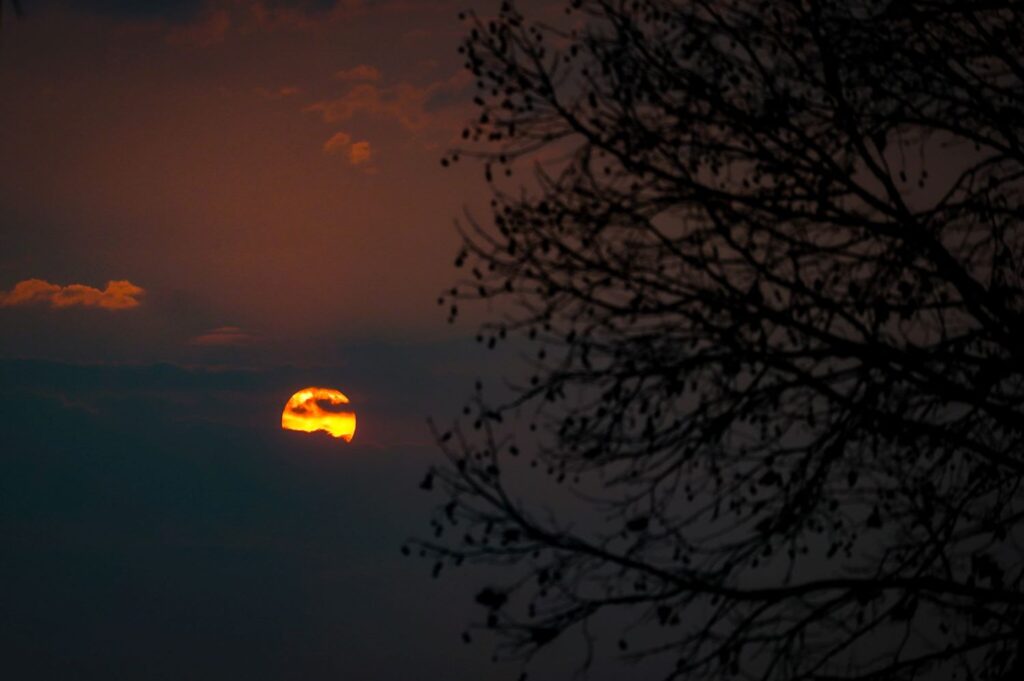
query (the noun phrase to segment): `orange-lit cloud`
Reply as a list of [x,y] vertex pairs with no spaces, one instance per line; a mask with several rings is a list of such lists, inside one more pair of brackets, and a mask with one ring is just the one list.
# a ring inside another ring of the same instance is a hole
[[341,438],[350,442],[354,436],[356,428],[356,418],[354,412],[333,410],[333,408],[349,403],[348,397],[339,391],[327,388],[309,387],[295,393],[288,401],[282,413],[281,425],[283,429],[308,432],[324,431],[336,438]]
[[326,141],[323,146],[324,153],[331,154],[343,153],[351,144],[351,136],[344,132],[338,132]]
[[349,150],[349,156],[350,162],[354,165],[365,163],[369,161],[371,157],[371,147],[369,141],[363,141],[352,144]]
[[347,82],[362,81],[376,81],[380,79],[380,71],[371,65],[361,64],[354,67],[336,72],[335,77],[336,79]]
[[351,136],[344,132],[338,132],[326,141],[323,146],[323,150],[325,154],[347,154],[349,160],[352,165],[357,165],[364,164],[370,161],[372,154],[370,142],[364,141],[352,142]]
[[231,326],[223,326],[211,330],[193,338],[189,342],[190,345],[209,347],[218,347],[244,345],[253,341],[254,337],[239,327]]
[[33,278],[18,282],[9,293],[0,291],[0,307],[7,307],[36,304],[48,304],[54,308],[65,308],[74,306],[97,307],[112,310],[122,310],[137,307],[141,302],[137,299],[145,293],[144,289],[126,280],[112,280],[107,282],[106,288],[102,290],[81,284],[72,284],[64,286]]
[[[392,118],[363,116],[346,123],[325,124],[319,114],[303,113],[304,106],[341,96],[358,83],[333,79],[337,70],[363,64],[379,68],[381,79],[370,82],[385,90],[402,81],[433,91],[461,66],[452,42],[427,41],[411,46],[400,43],[401,27],[425,24],[439,37],[457,11],[445,1],[392,9],[400,0],[370,1],[365,18],[319,27],[309,36],[285,28],[241,37],[232,25],[223,42],[194,54],[165,44],[165,32],[188,21],[183,12],[95,14],[77,3],[58,3],[60,23],[27,21],[25,39],[5,42],[0,67],[11,66],[12,90],[3,97],[0,202],[31,227],[5,232],[0,259],[41,257],[40,244],[60,245],[60,270],[10,268],[0,278],[0,291],[10,291],[17,281],[35,276],[62,285],[80,282],[103,290],[109,277],[132,280],[147,290],[135,312],[105,313],[98,307],[57,310],[48,306],[0,308],[33,327],[18,334],[0,333],[8,355],[33,355],[32,336],[41,336],[56,316],[96,316],[66,328],[81,336],[46,339],[69,356],[86,356],[103,337],[91,323],[133,317],[132,339],[117,337],[132,357],[162,353],[190,361],[213,348],[189,345],[190,338],[230,323],[262,331],[244,357],[269,356],[284,344],[343,335],[435,330],[436,309],[422,303],[422,292],[450,287],[450,256],[460,244],[450,221],[468,203],[486,210],[486,185],[470,162],[442,171],[433,150],[450,146],[473,110],[469,89],[459,99],[463,106],[425,109],[454,123],[442,128],[437,119],[421,132],[407,134]],[[350,144],[336,153],[323,153],[323,143],[340,130],[351,136]],[[352,166],[350,146],[368,140],[371,160]],[[312,270],[318,282],[300,295],[286,294]],[[260,95],[289,85],[303,93],[275,100]],[[55,98],[49,88],[57,81],[77,84]],[[311,17],[327,2],[301,0]],[[229,5],[232,0],[202,0],[188,4]],[[421,63],[432,58],[438,63],[430,72]],[[106,63],[110,54],[133,56]],[[265,0],[267,5],[282,6],[287,0]],[[379,48],[392,43],[399,54]],[[160,311],[139,316],[159,303]]]

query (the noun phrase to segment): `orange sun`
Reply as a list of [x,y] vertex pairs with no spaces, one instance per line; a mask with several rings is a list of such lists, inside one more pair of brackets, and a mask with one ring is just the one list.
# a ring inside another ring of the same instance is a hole
[[281,424],[283,429],[307,432],[324,431],[336,438],[343,438],[347,443],[353,439],[356,428],[356,420],[355,413],[350,411],[336,411],[332,409],[340,405],[349,403],[349,399],[340,391],[328,388],[310,387],[296,392],[288,401],[281,416]]

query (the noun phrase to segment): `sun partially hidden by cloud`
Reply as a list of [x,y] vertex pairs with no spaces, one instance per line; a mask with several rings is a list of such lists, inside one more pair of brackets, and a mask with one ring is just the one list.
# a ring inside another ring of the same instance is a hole
[[213,329],[191,339],[188,344],[193,345],[207,347],[219,347],[244,345],[250,343],[254,340],[253,336],[239,327],[231,326],[221,326]]
[[0,307],[8,307],[37,304],[48,304],[54,308],[66,308],[75,306],[96,307],[112,310],[123,310],[137,307],[140,303],[139,298],[145,293],[144,289],[127,280],[112,280],[107,282],[106,288],[102,290],[82,284],[72,284],[64,286],[33,278],[18,282],[9,292],[0,291]]
[[337,410],[338,406],[349,404],[349,398],[339,391],[327,388],[309,387],[295,393],[288,401],[282,414],[281,424],[283,429],[305,432],[325,431],[332,436],[349,442],[353,439],[356,427],[356,418],[354,412]]

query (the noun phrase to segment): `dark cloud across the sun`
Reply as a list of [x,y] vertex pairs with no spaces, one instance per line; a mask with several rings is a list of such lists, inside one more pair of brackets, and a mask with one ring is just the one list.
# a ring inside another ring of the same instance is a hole
[[[119,413],[122,402],[133,402],[140,393],[152,402],[172,403],[178,422],[195,420],[239,427],[277,426],[283,405],[294,392],[310,385],[327,385],[344,391],[360,414],[360,444],[385,448],[405,443],[427,446],[432,442],[427,425],[428,416],[442,420],[458,411],[470,396],[476,377],[493,377],[497,368],[493,361],[508,361],[509,355],[495,355],[468,338],[455,341],[394,344],[378,341],[357,344],[334,341],[333,347],[314,350],[293,347],[290,357],[277,348],[269,349],[281,361],[243,366],[220,363],[241,351],[237,344],[184,347],[185,352],[194,351],[190,362],[146,361],[58,361],[46,359],[0,359],[0,389],[44,396],[90,406],[93,411]],[[234,327],[222,327],[209,333],[228,335],[248,333]],[[261,343],[254,340],[252,351],[259,351]]]

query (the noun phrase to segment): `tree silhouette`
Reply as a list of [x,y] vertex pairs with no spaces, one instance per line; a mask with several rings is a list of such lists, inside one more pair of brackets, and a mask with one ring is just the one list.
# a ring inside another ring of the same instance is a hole
[[[447,459],[423,480],[446,497],[420,550],[437,558],[436,571],[465,561],[513,566],[476,596],[505,653],[527,656],[574,630],[592,647],[613,631],[626,657],[665,660],[669,678],[850,679],[1024,679],[1024,494],[1024,206],[1024,4],[938,0],[574,0],[563,22],[532,22],[507,2],[494,17],[466,16],[471,30],[461,49],[477,81],[479,116],[464,132],[465,148],[443,159],[444,166],[470,155],[481,160],[493,191],[493,219],[467,222],[457,263],[471,273],[441,301],[456,316],[460,300],[489,299],[502,316],[483,325],[479,339],[488,345],[527,336],[533,375],[501,399],[477,392],[461,422],[436,434]],[[520,186],[505,176],[528,164],[532,169]]]

